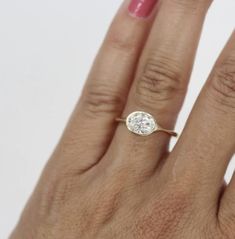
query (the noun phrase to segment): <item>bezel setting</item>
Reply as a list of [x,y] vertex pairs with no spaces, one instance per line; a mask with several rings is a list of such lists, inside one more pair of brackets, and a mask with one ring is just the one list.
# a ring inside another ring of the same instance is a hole
[[136,111],[130,114],[129,115],[126,120],[126,125],[129,131],[130,131],[135,134],[142,136],[146,136],[150,135],[155,132],[158,128],[158,126],[155,119],[154,118],[151,114],[141,111]]

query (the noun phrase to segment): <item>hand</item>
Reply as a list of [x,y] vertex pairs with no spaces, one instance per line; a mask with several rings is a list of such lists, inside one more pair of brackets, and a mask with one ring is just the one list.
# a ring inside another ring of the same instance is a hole
[[225,185],[223,179],[228,164],[234,152],[235,144],[235,37],[234,32],[221,54],[199,97],[182,134],[172,152],[167,151],[170,137],[166,132],[156,132],[146,137],[141,137],[130,132],[124,124],[115,122],[116,117],[125,116],[136,110],[146,111],[156,117],[158,123],[168,129],[173,129],[178,114],[184,99],[203,22],[212,0],[165,0],[157,3],[153,0],[134,0],[128,9],[129,1],[125,1],[118,12],[106,37],[89,75],[80,100],[62,137],[54,153],[49,161],[33,194],[27,205],[17,226],[10,239],[90,239],[94,238],[149,239],[163,238],[168,239],[230,239],[235,238],[235,176],[229,185]]

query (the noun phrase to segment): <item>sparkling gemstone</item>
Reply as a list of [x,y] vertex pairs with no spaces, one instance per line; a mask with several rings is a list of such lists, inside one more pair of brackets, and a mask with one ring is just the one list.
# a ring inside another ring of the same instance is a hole
[[139,111],[131,113],[127,118],[126,123],[128,129],[132,132],[138,135],[145,136],[149,135],[155,131],[157,127],[156,121],[155,120],[152,115],[149,114],[144,112]]

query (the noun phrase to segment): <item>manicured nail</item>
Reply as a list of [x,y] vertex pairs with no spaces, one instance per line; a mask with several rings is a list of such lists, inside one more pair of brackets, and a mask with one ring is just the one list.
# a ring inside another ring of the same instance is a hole
[[131,2],[128,8],[129,11],[131,15],[140,18],[144,18],[148,17],[151,13],[158,0],[131,0]]

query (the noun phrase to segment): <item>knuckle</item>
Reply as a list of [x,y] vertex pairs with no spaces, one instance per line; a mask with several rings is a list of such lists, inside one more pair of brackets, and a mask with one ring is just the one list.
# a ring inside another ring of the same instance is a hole
[[193,201],[192,190],[189,188],[187,183],[179,181],[180,182],[169,182],[169,183],[166,188],[166,199],[167,199],[171,202],[168,204],[173,206],[171,207],[174,208],[184,211],[192,205]]
[[88,114],[89,117],[95,117],[99,114],[110,113],[116,113],[120,112],[124,104],[124,101],[122,96],[114,89],[110,86],[103,84],[104,85],[101,84],[97,85],[91,85],[89,86],[83,99],[83,103],[85,107],[84,113]]
[[187,221],[190,216],[190,212],[189,208],[190,206],[190,202],[186,194],[180,190],[171,190],[166,189],[162,193],[157,195],[152,202],[148,205],[150,209],[143,212],[140,216],[135,225],[138,238],[152,238],[151,235],[155,235],[156,238],[164,238],[168,236],[166,235],[171,235],[173,237],[180,233],[179,223],[183,223]]
[[100,223],[105,224],[109,222],[113,217],[119,209],[120,205],[119,206],[120,203],[121,191],[119,190],[114,186],[111,187],[113,188],[109,188],[101,191],[97,193],[97,203],[94,210],[95,212],[95,221],[100,224]]
[[209,91],[212,95],[213,99],[222,106],[225,111],[227,109],[235,111],[235,54],[233,57],[228,59],[215,69],[215,70],[209,83],[210,88],[209,86],[210,91]]
[[165,106],[166,103],[170,101],[171,103],[175,96],[181,94],[185,91],[185,87],[182,83],[181,70],[176,62],[171,60],[166,57],[154,55],[150,57],[146,64],[143,72],[138,80],[136,88],[136,99],[139,104],[143,105],[148,104],[156,106],[156,101],[159,106]]

